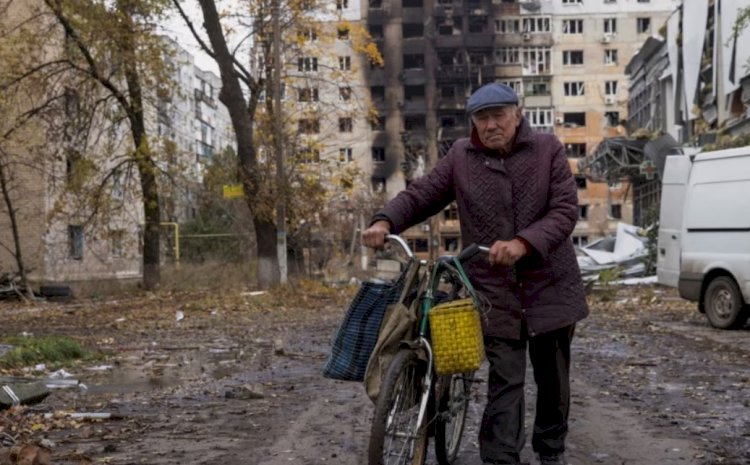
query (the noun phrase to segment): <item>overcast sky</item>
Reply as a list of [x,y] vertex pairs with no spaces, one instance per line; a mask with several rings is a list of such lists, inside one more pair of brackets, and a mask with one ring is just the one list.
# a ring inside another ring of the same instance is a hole
[[[164,34],[177,41],[180,45],[194,56],[196,65],[204,70],[210,70],[218,75],[218,67],[213,59],[203,52],[182,18],[177,11],[173,7],[174,12],[170,15],[169,19],[162,24]],[[202,15],[199,6],[195,0],[185,0],[181,2],[183,8],[193,21],[195,28],[206,37],[202,27]],[[216,2],[221,5],[226,2]]]

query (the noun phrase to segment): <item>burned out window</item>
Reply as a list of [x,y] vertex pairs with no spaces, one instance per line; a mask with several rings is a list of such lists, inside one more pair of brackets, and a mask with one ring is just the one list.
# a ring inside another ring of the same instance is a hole
[[487,16],[470,16],[468,23],[468,32],[473,33],[479,33],[484,32],[487,24]]
[[339,40],[345,40],[349,39],[349,27],[345,26],[344,26],[337,28],[337,36]]
[[586,126],[586,116],[585,112],[565,112],[563,115],[563,122],[565,125],[578,126]]
[[417,238],[413,240],[413,243],[412,250],[416,252],[428,252],[429,250],[429,243],[427,239],[421,238]]
[[424,27],[422,23],[404,23],[402,26],[402,38],[409,38],[422,37],[424,32]]
[[440,89],[440,93],[441,97],[448,98],[452,98],[456,96],[456,90],[454,86],[441,86]]
[[459,238],[457,237],[443,237],[443,248],[448,252],[454,252],[458,251],[459,243]]
[[458,220],[458,210],[456,205],[455,204],[451,204],[451,205],[443,210],[443,214],[444,220]]
[[419,8],[423,7],[423,0],[403,0],[402,2],[402,6],[404,7],[408,7]]
[[371,178],[372,186],[372,190],[377,193],[386,192],[386,178],[382,177],[373,177]]
[[339,132],[352,132],[353,130],[353,121],[351,117],[341,117],[343,118],[339,118]]
[[604,116],[605,118],[605,125],[608,126],[612,127],[616,126],[620,123],[619,112],[615,111],[610,111],[612,112],[605,112]]
[[614,204],[610,206],[610,216],[614,219],[621,219],[622,217],[622,206],[619,204]]
[[406,100],[423,99],[425,95],[425,89],[423,85],[408,85],[404,87],[404,96]]
[[404,54],[403,57],[403,69],[420,69],[424,68],[424,54]]
[[383,100],[385,97],[385,87],[383,86],[371,86],[370,91],[372,100]]
[[651,18],[645,17],[640,17],[636,19],[636,27],[637,33],[641,34],[642,33],[646,33],[650,32],[651,26]]
[[352,91],[351,87],[347,86],[341,86],[343,87],[339,87],[339,95],[341,99],[342,100],[347,101],[351,99]]
[[386,152],[385,147],[372,147],[371,151],[372,157],[372,161],[375,163],[381,163],[385,162],[386,158]]
[[426,120],[424,114],[415,114],[411,115],[406,115],[404,118],[404,129],[408,131],[411,130],[424,130],[426,126]]
[[566,155],[571,158],[578,158],[586,156],[586,143],[568,143],[565,145],[566,149]]
[[384,36],[384,32],[383,27],[382,25],[378,25],[372,24],[373,25],[369,25],[369,32],[372,38],[377,40],[378,39],[382,39]]
[[588,205],[579,205],[579,219],[582,220],[586,220],[588,217]]
[[587,180],[585,176],[575,176],[575,178],[578,189],[586,189],[587,187]]

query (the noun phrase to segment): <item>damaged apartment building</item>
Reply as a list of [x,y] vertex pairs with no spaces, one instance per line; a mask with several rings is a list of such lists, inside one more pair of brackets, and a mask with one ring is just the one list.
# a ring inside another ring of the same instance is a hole
[[691,0],[682,2],[680,7],[658,26],[659,34],[648,38],[627,65],[626,71],[629,76],[627,134],[605,140],[581,162],[581,170],[588,179],[603,182],[628,179],[633,188],[634,224],[647,227],[655,218],[654,213],[660,202],[661,178],[666,156],[679,151],[690,152],[750,144],[750,47],[750,27],[740,28],[735,37],[735,24],[742,11],[750,6],[744,0]]
[[[372,100],[380,116],[371,132],[372,178],[391,198],[445,154],[455,140],[469,135],[470,123],[465,111],[466,97],[483,84],[500,81],[512,87],[522,96],[525,115],[535,130],[554,133],[564,142],[573,172],[578,173],[578,160],[590,153],[603,139],[625,133],[621,122],[627,118],[628,86],[624,66],[678,5],[676,0],[551,0],[521,1],[491,0],[367,0],[362,13],[368,29],[386,59],[383,67],[369,67],[366,77]],[[632,221],[631,192],[626,178],[597,182],[578,174],[580,217],[573,240],[580,245],[615,232],[618,221]],[[450,206],[439,216],[404,233],[416,252],[435,256],[461,247],[456,210]]]

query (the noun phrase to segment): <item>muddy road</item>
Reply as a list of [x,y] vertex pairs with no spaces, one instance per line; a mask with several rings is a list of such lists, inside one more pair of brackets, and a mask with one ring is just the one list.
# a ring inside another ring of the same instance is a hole
[[[104,355],[67,370],[82,385],[56,390],[40,404],[0,415],[1,445],[41,442],[51,450],[53,464],[172,464],[277,465],[364,464],[372,406],[359,384],[326,380],[319,375],[332,335],[339,322],[351,291],[311,285],[275,293],[163,294],[118,300],[23,304],[0,302],[1,335],[29,334],[65,334],[80,340],[89,348]],[[592,315],[578,326],[574,342],[573,399],[568,450],[570,464],[750,464],[750,329],[723,331],[711,329],[694,307],[663,288],[627,288],[591,297]],[[476,437],[486,385],[477,383],[459,465],[480,465]],[[530,439],[535,391],[529,375],[527,390],[527,431]],[[71,413],[111,413],[108,419],[70,418]],[[523,459],[536,463],[527,448]]]

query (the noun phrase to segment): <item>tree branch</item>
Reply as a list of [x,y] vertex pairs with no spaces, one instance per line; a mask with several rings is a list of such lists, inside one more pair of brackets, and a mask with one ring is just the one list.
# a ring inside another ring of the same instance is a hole
[[72,26],[69,20],[63,13],[59,0],[44,0],[45,4],[51,9],[58,21],[63,27],[67,35],[72,38],[88,65],[87,73],[109,91],[110,91],[122,106],[127,112],[132,110],[127,97],[114,85],[112,81],[103,76],[100,72],[93,56],[81,39],[78,33]]

